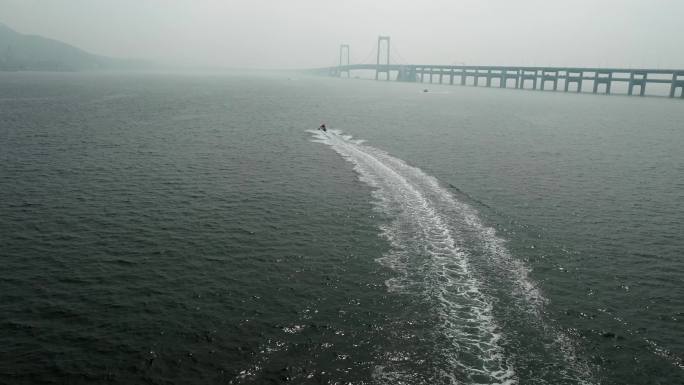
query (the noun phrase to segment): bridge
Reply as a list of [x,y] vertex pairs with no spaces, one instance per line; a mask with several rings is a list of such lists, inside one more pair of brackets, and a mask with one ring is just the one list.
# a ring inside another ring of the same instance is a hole
[[352,72],[361,71],[374,71],[376,80],[429,83],[538,90],[548,90],[580,93],[585,92],[608,94],[615,93],[615,85],[622,85],[626,94],[643,96],[647,94],[647,85],[658,85],[671,98],[678,97],[684,99],[684,69],[616,68],[517,66],[486,66],[419,64],[397,64],[391,62],[390,36],[378,36],[376,63],[362,64],[350,64],[350,46],[346,44],[340,45],[339,63],[334,66],[315,69],[310,71],[317,74],[340,77],[351,77]]

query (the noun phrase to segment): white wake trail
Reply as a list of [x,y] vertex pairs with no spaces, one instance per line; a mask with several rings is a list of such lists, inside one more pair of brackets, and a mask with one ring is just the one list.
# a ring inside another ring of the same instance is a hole
[[[424,316],[435,330],[431,342],[439,358],[431,358],[433,367],[427,376],[417,376],[407,362],[417,359],[404,351],[388,353],[387,365],[378,365],[375,378],[378,382],[390,384],[450,383],[455,384],[516,384],[519,380],[513,366],[512,356],[507,356],[505,348],[511,347],[512,339],[506,337],[495,318],[493,304],[501,298],[494,298],[492,289],[509,298],[515,310],[497,314],[506,316],[523,313],[522,317],[536,326],[542,339],[536,345],[545,351],[546,358],[536,361],[536,365],[548,365],[547,359],[555,360],[564,373],[563,378],[573,383],[592,384],[589,366],[577,359],[574,342],[562,331],[544,321],[544,307],[547,301],[529,276],[529,270],[522,262],[512,256],[494,229],[484,224],[474,208],[456,198],[433,177],[401,160],[338,131],[321,132],[312,130],[314,141],[328,145],[353,165],[361,181],[373,187],[374,205],[387,215],[390,221],[381,227],[382,236],[390,242],[390,251],[378,261],[396,272],[397,276],[386,282],[388,290],[417,297],[420,303],[429,306],[431,315]],[[410,345],[414,340],[401,336]],[[489,278],[482,276],[483,266]],[[417,361],[427,360],[423,355]],[[522,366],[530,362],[523,359]]]
[[[315,132],[317,140],[330,146],[338,153],[353,164],[362,181],[375,188],[373,194],[380,209],[391,215],[392,221],[382,229],[384,237],[390,241],[393,250],[380,261],[398,272],[400,276],[387,282],[390,291],[404,292],[423,297],[425,301],[435,305],[436,326],[441,337],[436,345],[450,369],[436,374],[440,379],[455,383],[465,380],[469,383],[488,383],[511,384],[517,382],[517,378],[500,345],[501,332],[492,314],[492,299],[482,292],[480,284],[471,270],[468,252],[461,246],[441,208],[443,201],[452,205],[457,205],[446,191],[442,189],[434,178],[375,148],[363,145],[338,132],[321,133]],[[376,379],[391,382],[405,382],[400,374],[380,368]]]

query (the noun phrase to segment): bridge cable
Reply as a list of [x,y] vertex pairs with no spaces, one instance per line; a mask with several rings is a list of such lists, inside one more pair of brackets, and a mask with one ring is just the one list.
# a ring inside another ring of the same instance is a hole
[[400,64],[409,64],[409,63],[400,53],[395,44],[392,44],[391,48],[391,52],[392,52],[396,53],[399,59]]
[[396,64],[403,65],[407,63],[403,62],[397,58],[394,54],[390,53],[390,56],[391,64]]
[[368,61],[370,60],[373,56],[375,56],[376,51],[376,47],[374,45],[373,47],[367,56],[360,62],[357,64],[372,64],[374,63]]

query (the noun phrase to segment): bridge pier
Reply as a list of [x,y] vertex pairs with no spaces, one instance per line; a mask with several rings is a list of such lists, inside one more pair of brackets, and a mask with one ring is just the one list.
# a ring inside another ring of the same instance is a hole
[[487,73],[480,72],[480,70],[476,70],[475,73],[475,86],[478,86],[479,84],[479,78],[482,78],[489,79],[489,74]]
[[514,79],[515,83],[514,87],[517,89],[519,85],[520,74],[520,70],[502,70],[501,81],[500,87],[503,88],[507,88],[507,81],[510,79]]
[[455,73],[454,68],[451,68],[450,71],[450,85],[453,85],[454,83],[454,79]]
[[671,87],[669,96],[670,98],[674,98],[676,94],[676,89],[681,88],[680,98],[684,99],[684,72],[674,72],[672,78]]
[[577,84],[577,93],[580,93],[582,89],[583,72],[581,71],[566,71],[566,75],[564,88],[564,92],[568,92],[569,90],[569,86],[572,82]]
[[440,68],[439,77],[439,84],[442,84],[443,82],[443,77],[444,69]]
[[475,71],[469,71],[465,69],[463,69],[461,75],[461,85],[467,86],[468,84],[467,85],[468,78],[472,77],[473,79],[473,85],[475,77],[474,74]]
[[598,89],[600,84],[606,84],[606,89],[605,94],[610,94],[611,85],[612,81],[612,77],[613,73],[609,71],[595,71],[593,91],[594,94],[598,93]]
[[628,95],[633,95],[633,90],[635,86],[640,86],[639,92],[639,96],[644,96],[645,92],[647,77],[647,72],[630,72],[630,78],[628,88]]
[[525,89],[525,81],[527,80],[531,80],[532,82],[532,88],[534,91],[537,87],[537,70],[522,70],[522,72],[520,75],[520,79],[519,88],[521,89]]
[[415,67],[407,66],[401,66],[398,71],[397,77],[396,81],[407,82],[415,82],[417,81],[416,72],[417,69]]
[[545,81],[549,81],[553,82],[553,90],[557,92],[558,78],[558,71],[546,70],[542,70],[541,79],[540,90],[544,91],[545,87]]

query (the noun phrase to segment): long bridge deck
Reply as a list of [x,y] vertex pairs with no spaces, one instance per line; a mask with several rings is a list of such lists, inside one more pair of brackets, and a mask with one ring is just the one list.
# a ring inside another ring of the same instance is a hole
[[[507,88],[511,82],[512,88],[545,90],[550,86],[554,91],[559,89],[560,81],[562,81],[563,91],[568,92],[573,84],[575,92],[582,92],[584,83],[589,82],[593,93],[611,94],[611,86],[616,83],[627,83],[627,95],[634,95],[636,90],[641,97],[646,94],[647,84],[669,84],[669,97],[675,97],[679,91],[679,98],[684,98],[684,69],[612,68],[568,67],[489,66],[441,65],[418,64],[414,65],[384,64],[350,64],[311,70],[315,73],[333,76],[349,75],[353,71],[375,71],[377,80],[384,74],[385,80],[394,80],[408,82],[426,82],[433,83],[436,78],[439,84],[455,84],[466,85],[471,79],[471,85],[479,86],[481,79],[486,87],[493,87],[493,81],[498,81],[498,87]],[[393,79],[392,73],[396,73]]]

